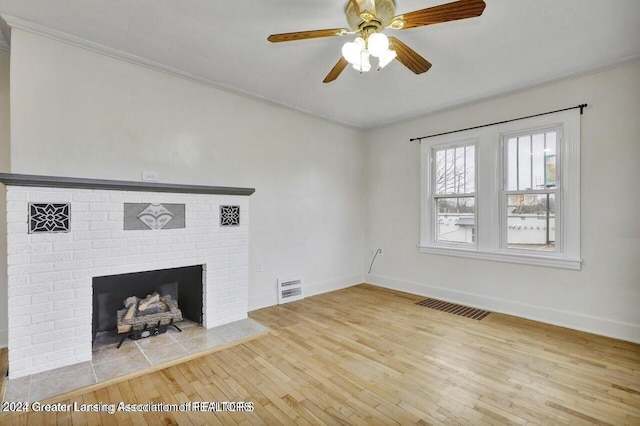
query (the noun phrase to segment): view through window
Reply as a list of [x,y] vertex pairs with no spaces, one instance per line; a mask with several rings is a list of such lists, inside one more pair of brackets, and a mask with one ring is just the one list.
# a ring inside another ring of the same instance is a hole
[[435,166],[434,187],[434,204],[436,208],[436,241],[473,244],[475,240],[475,203],[475,145],[470,145],[434,149]]
[[503,196],[506,200],[506,244],[508,249],[521,249],[555,251],[558,233],[556,220],[557,192],[559,185],[556,169],[557,161],[557,130],[507,137],[505,143],[505,190]]

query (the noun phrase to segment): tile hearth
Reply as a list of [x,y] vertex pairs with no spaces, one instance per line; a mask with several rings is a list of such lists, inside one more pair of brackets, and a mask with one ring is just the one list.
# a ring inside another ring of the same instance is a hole
[[137,341],[126,339],[118,350],[117,345],[122,337],[114,332],[102,334],[97,337],[93,349],[91,361],[81,363],[44,372],[6,381],[3,401],[38,401],[152,367],[212,349],[266,332],[268,328],[249,318],[206,330],[199,324],[186,320],[178,324],[182,332],[170,327],[166,333]]

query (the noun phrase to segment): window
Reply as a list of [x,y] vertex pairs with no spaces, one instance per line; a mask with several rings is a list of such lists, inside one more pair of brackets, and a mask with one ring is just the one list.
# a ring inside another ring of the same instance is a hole
[[426,139],[421,142],[422,180],[420,248],[422,252],[573,269],[580,269],[580,120],[577,111],[566,111],[559,113],[458,133]]
[[557,239],[562,233],[556,234],[556,210],[560,184],[556,171],[557,159],[556,142],[561,129],[550,130],[503,137],[503,189],[501,198],[506,210],[502,223],[503,235],[507,236],[502,246],[510,249],[552,251],[558,251]]
[[433,168],[432,191],[433,196],[432,205],[435,209],[435,241],[441,243],[475,244],[475,147],[472,143],[467,145],[437,147],[433,148],[432,157],[435,164]]

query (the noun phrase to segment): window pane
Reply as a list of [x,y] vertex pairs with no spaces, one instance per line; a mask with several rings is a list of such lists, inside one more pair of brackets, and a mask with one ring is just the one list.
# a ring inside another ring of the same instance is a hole
[[465,193],[471,193],[475,192],[475,146],[466,146],[465,149]]
[[556,187],[557,183],[556,170],[556,132],[546,132],[545,135],[545,146],[544,150],[545,154],[545,184],[547,188]]
[[439,198],[437,201],[437,229],[436,240],[442,242],[475,243],[475,197],[452,197],[450,198]]
[[518,190],[532,189],[531,180],[531,140],[531,136],[518,137],[517,153],[518,151],[518,165],[517,163],[518,171]]
[[435,194],[467,194],[475,191],[475,146],[459,147],[439,150],[435,151]]
[[518,190],[518,180],[517,157],[517,138],[509,138],[507,146],[507,167],[508,171],[507,182],[507,190]]
[[436,194],[444,194],[445,192],[446,169],[445,154],[445,150],[441,150],[435,152],[436,164],[436,181],[435,179],[436,186],[435,190]]
[[532,167],[533,189],[545,189],[545,159],[544,144],[545,134],[536,134],[532,136]]
[[556,228],[555,194],[531,194],[529,195],[516,195],[507,197],[507,240],[508,248],[551,251],[555,251],[555,232]]
[[543,133],[509,138],[506,144],[506,190],[532,190],[556,187],[556,131]]

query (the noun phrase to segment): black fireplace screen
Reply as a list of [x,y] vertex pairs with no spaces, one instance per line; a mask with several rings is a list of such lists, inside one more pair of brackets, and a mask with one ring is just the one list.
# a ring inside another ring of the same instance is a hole
[[156,292],[163,296],[168,294],[177,301],[184,318],[202,324],[203,296],[203,270],[202,265],[126,274],[98,277],[93,277],[93,294],[92,343],[99,332],[117,330],[117,324],[116,312],[124,307],[124,301],[127,297],[136,296],[143,299],[149,294]]

